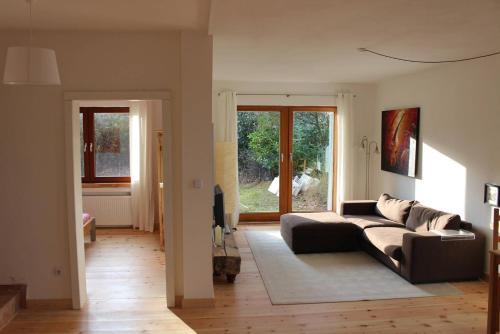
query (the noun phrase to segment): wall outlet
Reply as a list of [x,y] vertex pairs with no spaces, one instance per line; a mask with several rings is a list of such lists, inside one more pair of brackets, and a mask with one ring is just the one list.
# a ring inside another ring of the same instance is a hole
[[24,277],[20,276],[10,276],[8,277],[9,283],[14,284],[26,282],[26,279]]

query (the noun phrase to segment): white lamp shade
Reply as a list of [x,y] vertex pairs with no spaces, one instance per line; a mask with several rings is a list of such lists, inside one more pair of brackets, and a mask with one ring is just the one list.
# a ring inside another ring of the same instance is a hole
[[50,49],[29,47],[9,47],[7,53],[3,81],[4,84],[44,85],[61,85],[55,51]]

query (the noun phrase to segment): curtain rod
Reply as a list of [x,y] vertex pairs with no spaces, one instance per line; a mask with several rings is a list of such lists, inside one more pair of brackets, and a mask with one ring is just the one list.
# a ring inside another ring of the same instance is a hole
[[[288,98],[289,97],[295,96],[316,97],[336,97],[339,95],[337,94],[296,94],[276,93],[264,93],[260,94],[254,93],[236,93],[237,96],[284,96]],[[219,91],[218,96],[222,95]],[[357,95],[353,95],[354,98]]]

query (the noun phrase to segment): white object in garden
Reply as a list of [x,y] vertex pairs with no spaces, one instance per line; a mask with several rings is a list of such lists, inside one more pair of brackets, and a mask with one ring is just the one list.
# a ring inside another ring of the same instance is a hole
[[292,180],[292,194],[295,198],[299,194],[301,190],[301,186],[300,179],[298,176],[294,176],[296,177]]
[[316,188],[320,183],[319,179],[315,178],[312,177],[304,173],[299,180],[300,187],[300,191],[302,192],[306,192],[310,189],[312,188]]
[[279,197],[279,176],[277,177],[275,177],[268,188],[268,191],[275,195]]

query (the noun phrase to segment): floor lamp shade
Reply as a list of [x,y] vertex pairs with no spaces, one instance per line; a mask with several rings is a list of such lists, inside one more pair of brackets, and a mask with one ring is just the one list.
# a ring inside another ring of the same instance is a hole
[[9,47],[7,53],[3,81],[4,84],[44,85],[61,85],[55,51],[50,49],[30,47]]

